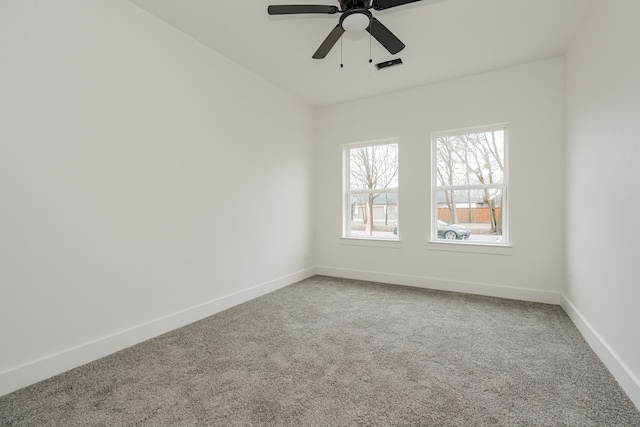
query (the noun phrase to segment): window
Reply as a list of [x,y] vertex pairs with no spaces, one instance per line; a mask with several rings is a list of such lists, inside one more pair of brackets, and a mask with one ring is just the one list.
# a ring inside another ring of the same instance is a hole
[[490,127],[438,133],[432,135],[433,182],[432,201],[432,241],[442,242],[508,245],[507,184],[506,154],[507,136],[507,128],[503,125]]
[[370,239],[385,239],[398,240],[398,145],[396,141],[386,140],[359,144],[349,144],[344,146],[344,207],[343,236],[348,237]]

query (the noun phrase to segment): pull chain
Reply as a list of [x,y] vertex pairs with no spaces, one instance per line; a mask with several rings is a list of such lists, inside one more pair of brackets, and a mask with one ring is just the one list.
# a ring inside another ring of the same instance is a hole
[[[340,67],[342,68],[344,67],[343,58],[343,37],[341,34],[340,39],[340,51],[341,58]],[[372,63],[372,36],[370,32],[369,34],[370,38],[369,36],[370,41],[369,46],[369,63]]]

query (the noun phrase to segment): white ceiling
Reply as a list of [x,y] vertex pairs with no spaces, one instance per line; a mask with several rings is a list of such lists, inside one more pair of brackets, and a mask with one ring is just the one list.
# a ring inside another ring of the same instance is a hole
[[395,58],[402,58],[403,65],[378,70],[369,62],[370,38],[368,34],[345,33],[342,42],[342,55],[344,68],[340,68],[341,58],[340,40],[323,60],[312,60],[312,55],[337,23],[340,15],[304,15],[268,16],[266,7],[271,4],[322,4],[339,6],[338,0],[129,0],[159,18],[313,106],[323,106],[542,59],[562,55],[581,21],[591,0],[452,0],[431,4],[434,0],[425,0],[378,12],[371,12],[408,47],[396,55],[390,55],[374,38],[371,44],[373,64]]

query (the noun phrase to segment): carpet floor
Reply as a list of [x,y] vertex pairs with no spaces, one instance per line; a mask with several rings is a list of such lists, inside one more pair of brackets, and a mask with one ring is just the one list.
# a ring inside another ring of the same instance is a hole
[[4,426],[252,426],[378,426],[640,426],[640,414],[559,306],[316,276],[0,398],[0,424]]

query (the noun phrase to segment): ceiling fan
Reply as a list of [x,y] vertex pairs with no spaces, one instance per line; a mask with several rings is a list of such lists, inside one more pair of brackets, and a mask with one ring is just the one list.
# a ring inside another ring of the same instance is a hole
[[339,0],[340,7],[328,5],[268,5],[268,15],[308,14],[331,14],[342,13],[338,23],[313,55],[313,59],[322,59],[326,56],[345,31],[361,31],[366,30],[392,54],[396,54],[405,48],[405,44],[401,41],[386,27],[371,14],[370,9],[379,11],[419,1],[428,1],[428,3],[437,3],[446,0]]

